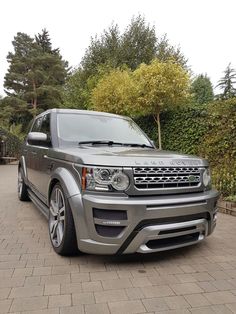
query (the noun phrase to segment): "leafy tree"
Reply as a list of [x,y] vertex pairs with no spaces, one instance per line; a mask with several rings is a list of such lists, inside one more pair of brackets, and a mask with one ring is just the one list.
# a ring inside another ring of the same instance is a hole
[[114,68],[125,65],[132,70],[136,69],[141,63],[149,64],[153,58],[158,57],[160,60],[165,61],[172,58],[182,65],[186,65],[186,60],[180,51],[180,49],[170,45],[166,35],[158,40],[156,34],[155,27],[147,24],[145,18],[140,15],[133,18],[122,35],[120,33],[118,25],[113,25],[103,32],[100,37],[91,38],[91,42],[90,45],[86,51],[81,63],[82,70],[87,73],[87,77],[94,74],[100,65],[104,64],[108,64]]
[[139,114],[147,115],[149,114],[153,115],[158,127],[158,135],[159,149],[162,149],[161,136],[160,113],[167,108],[173,106],[180,105],[185,102],[188,96],[189,82],[189,76],[186,70],[184,70],[182,66],[170,60],[165,62],[161,62],[155,58],[150,65],[142,64],[134,73],[134,79],[138,87],[137,101],[135,102],[136,110]]
[[85,54],[81,62],[81,69],[84,73],[87,80],[89,76],[94,75],[97,71],[99,66],[106,64],[108,64],[114,68],[120,65],[119,59],[120,61],[120,34],[119,30],[118,25],[112,25],[106,30],[105,30],[101,37],[95,36],[95,38],[91,38],[91,42],[89,46],[86,50]]
[[52,50],[52,45],[51,40],[49,34],[49,32],[44,28],[41,33],[39,33],[35,36],[35,40],[38,45],[42,48],[42,51],[51,54],[55,54],[60,55],[60,53],[59,48],[53,49]]
[[218,87],[222,90],[224,91],[222,92],[224,93],[220,94],[220,98],[225,99],[229,99],[236,96],[236,90],[235,86],[236,82],[236,73],[235,69],[232,68],[230,62],[229,64],[224,72],[224,77],[221,78],[217,86]]
[[106,111],[121,114],[129,114],[134,116],[149,115],[153,115],[158,127],[158,134],[159,148],[162,149],[161,140],[160,113],[166,108],[181,104],[186,101],[188,96],[189,82],[189,77],[187,71],[180,65],[170,60],[165,62],[161,62],[155,58],[150,65],[143,64],[133,72],[129,70],[123,70],[117,69],[112,71],[107,75],[102,78],[92,92],[92,101],[96,110]]
[[102,78],[92,92],[92,97],[93,109],[101,111],[111,112],[119,114],[129,114],[133,112],[134,108],[133,103],[135,102],[137,93],[137,87],[135,83],[132,78],[132,71],[128,70],[115,69],[107,75]]
[[47,109],[60,103],[61,99],[61,86],[64,84],[67,73],[67,63],[63,61],[59,53],[59,50],[52,50],[50,40],[47,31],[43,30],[42,34],[40,34],[34,39],[23,33],[17,33],[13,42],[14,52],[9,52],[7,59],[9,64],[9,68],[5,76],[4,86],[8,97],[6,100],[8,104],[14,103],[14,107],[12,109],[20,114],[30,113],[36,115],[39,111]]
[[180,47],[177,47],[177,48],[170,44],[166,34],[159,39],[157,37],[157,41],[156,54],[155,56],[158,60],[163,61],[167,61],[171,59],[173,59],[174,60],[185,68],[187,69],[187,60],[181,51]]
[[[132,70],[136,69],[141,63],[149,64],[156,54],[157,48],[157,40],[156,36],[155,27],[150,25],[146,23],[145,19],[140,15],[132,19],[130,24],[126,29],[124,33],[120,38],[120,65],[124,64],[128,66]],[[119,51],[116,52],[119,53]]]
[[214,96],[212,84],[209,77],[207,75],[199,74],[193,81],[191,87],[191,92],[193,95],[193,99],[196,103],[201,104],[205,104],[210,102],[214,100]]
[[110,73],[114,68],[108,65],[99,66],[96,74],[89,76],[86,80],[86,74],[80,67],[69,75],[67,79],[64,87],[63,98],[64,99],[63,106],[66,107],[84,109],[88,109],[92,107],[91,99],[91,95],[92,91],[96,86],[99,80],[106,74]]
[[134,71],[141,63],[149,64],[153,58],[158,57],[161,61],[165,61],[171,58],[185,67],[187,61],[181,52],[180,49],[170,45],[166,36],[158,39],[156,35],[155,27],[149,25],[141,15],[133,18],[122,34],[120,33],[118,25],[113,25],[103,32],[100,37],[97,36],[91,39],[91,43],[86,51],[79,68],[73,72],[72,76],[67,80],[64,96],[64,105],[69,104],[74,105],[70,102],[75,99],[73,93],[75,93],[77,101],[76,103],[79,108],[88,108],[91,104],[90,100],[91,92],[91,88],[95,87],[96,83],[100,77],[100,68],[107,68],[111,69],[118,68],[129,68]]

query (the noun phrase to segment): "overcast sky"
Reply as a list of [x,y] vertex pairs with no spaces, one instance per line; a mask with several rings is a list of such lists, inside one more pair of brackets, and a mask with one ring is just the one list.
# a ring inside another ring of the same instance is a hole
[[189,60],[189,64],[195,74],[207,73],[215,86],[227,64],[231,62],[233,67],[236,67],[236,39],[235,30],[236,0],[230,0],[152,0],[65,0],[42,0],[38,1],[26,0],[1,0],[0,5],[0,92],[3,96],[3,79],[8,67],[6,56],[12,48],[11,42],[17,32],[24,32],[32,36],[45,28],[49,31],[54,48],[59,47],[62,55],[73,67],[78,65],[90,41],[90,37],[100,33],[115,21],[123,31],[133,16],[139,14],[144,15],[149,24],[156,26],[157,36],[166,33],[171,43],[175,45],[180,45],[182,51]]

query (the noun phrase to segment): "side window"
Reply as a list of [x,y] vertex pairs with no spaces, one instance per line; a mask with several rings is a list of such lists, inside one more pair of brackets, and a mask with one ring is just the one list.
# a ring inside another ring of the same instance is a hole
[[46,133],[48,136],[49,139],[50,137],[50,114],[47,114],[43,116],[42,121],[40,132]]
[[41,123],[42,121],[42,117],[40,117],[36,119],[31,130],[31,132],[40,132]]
[[46,114],[46,115],[40,117],[36,119],[32,127],[31,132],[41,132],[47,134],[47,141],[34,141],[33,143],[28,141],[28,143],[32,145],[37,146],[51,147],[51,143],[50,124],[50,114]]
[[46,143],[45,142],[43,146],[51,147],[51,139],[50,122],[50,114],[47,114],[42,117],[42,122],[40,130],[40,132],[42,132],[46,134],[47,134],[48,141]]

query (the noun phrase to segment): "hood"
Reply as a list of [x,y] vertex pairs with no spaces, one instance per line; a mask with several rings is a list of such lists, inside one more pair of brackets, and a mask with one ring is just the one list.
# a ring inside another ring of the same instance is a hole
[[208,162],[201,158],[194,156],[176,153],[177,152],[165,151],[156,149],[110,146],[84,146],[82,147],[66,147],[55,149],[49,149],[48,154],[49,157],[75,163],[86,165],[109,166],[128,167],[151,166],[149,167],[162,166],[200,166],[208,166]]

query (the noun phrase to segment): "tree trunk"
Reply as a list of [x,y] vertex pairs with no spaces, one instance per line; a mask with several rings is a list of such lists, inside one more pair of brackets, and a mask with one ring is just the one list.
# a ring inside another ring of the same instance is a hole
[[158,128],[158,139],[159,147],[160,151],[162,148],[161,135],[161,131],[160,116],[160,112],[158,112],[156,116],[156,120]]

